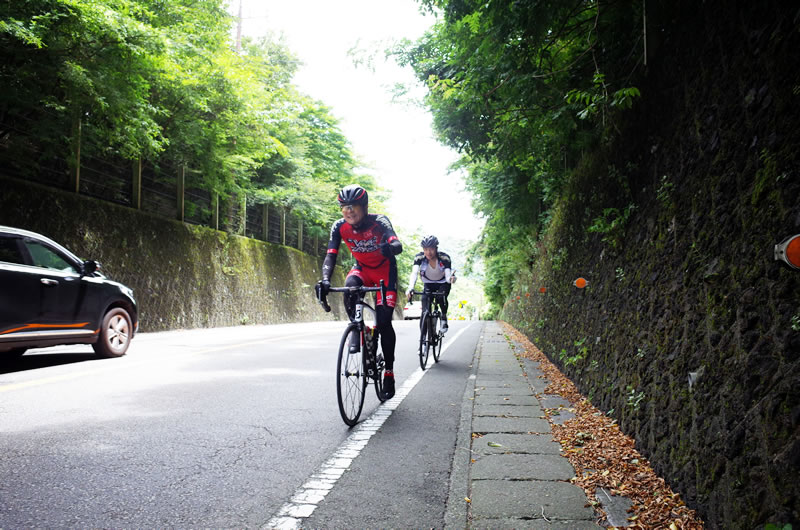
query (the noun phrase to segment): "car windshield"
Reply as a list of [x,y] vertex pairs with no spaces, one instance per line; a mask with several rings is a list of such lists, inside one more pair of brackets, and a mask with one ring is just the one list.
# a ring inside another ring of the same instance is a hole
[[25,244],[32,258],[34,266],[67,272],[78,272],[71,263],[51,249],[35,241],[26,240]]

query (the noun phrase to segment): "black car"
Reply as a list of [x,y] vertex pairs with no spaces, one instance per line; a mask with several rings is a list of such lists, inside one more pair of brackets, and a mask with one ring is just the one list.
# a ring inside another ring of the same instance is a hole
[[118,357],[124,355],[138,327],[137,306],[131,289],[107,278],[99,271],[99,264],[95,261],[83,261],[62,246],[37,233],[0,225],[0,355],[22,355],[27,349],[66,344],[91,344],[98,356],[105,357]]

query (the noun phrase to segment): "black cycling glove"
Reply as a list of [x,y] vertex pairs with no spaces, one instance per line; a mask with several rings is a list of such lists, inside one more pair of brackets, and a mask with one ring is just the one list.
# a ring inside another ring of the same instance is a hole
[[331,310],[330,306],[327,302],[327,295],[331,287],[330,281],[326,279],[323,279],[315,285],[315,289],[318,301],[323,308],[326,312],[330,312]]
[[385,242],[380,245],[380,249],[383,256],[390,257],[402,253],[402,245],[399,240],[396,239],[391,242]]

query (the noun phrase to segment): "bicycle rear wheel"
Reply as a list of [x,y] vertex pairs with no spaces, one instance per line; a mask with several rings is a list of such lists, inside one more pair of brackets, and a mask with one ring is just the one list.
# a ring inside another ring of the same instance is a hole
[[[350,323],[346,329],[340,344],[337,368],[337,393],[339,410],[342,418],[347,425],[352,426],[356,424],[360,415],[363,405],[366,387],[366,376],[364,360],[364,350],[361,332],[357,323]],[[359,352],[349,353],[351,338],[355,334],[359,348]]]
[[382,379],[384,370],[384,365],[382,356],[379,356],[378,363],[379,361],[378,367],[374,381],[374,386],[377,398],[381,402],[386,401],[383,391]]
[[378,352],[378,348],[379,338],[377,330],[374,330],[375,336],[372,340],[372,344],[370,345],[369,356],[367,360],[368,364],[368,376],[373,379],[374,386],[377,398],[381,402],[385,401],[383,390],[382,379],[385,368],[385,362],[383,356],[383,354]]
[[421,318],[420,343],[419,355],[420,359],[420,365],[422,370],[426,369],[428,359],[430,344],[428,336],[429,322],[429,313],[424,313]]
[[443,334],[441,333],[442,321],[441,316],[437,316],[435,319],[435,324],[434,328],[432,332],[435,337],[435,341],[433,344],[433,356],[436,363],[438,363],[440,357],[442,346],[443,338]]

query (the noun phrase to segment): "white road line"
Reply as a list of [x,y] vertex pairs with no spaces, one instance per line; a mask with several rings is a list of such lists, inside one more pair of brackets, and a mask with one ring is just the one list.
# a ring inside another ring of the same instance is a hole
[[[367,445],[369,441],[426,373],[418,367],[402,384],[393,398],[383,403],[365,420],[356,426],[348,437],[306,482],[296,490],[294,494],[262,528],[266,529],[295,530],[300,528],[304,519],[310,517],[316,508],[333,488],[338,480],[350,466],[353,461]],[[459,336],[474,324],[469,324],[442,346],[442,354],[457,340]]]

